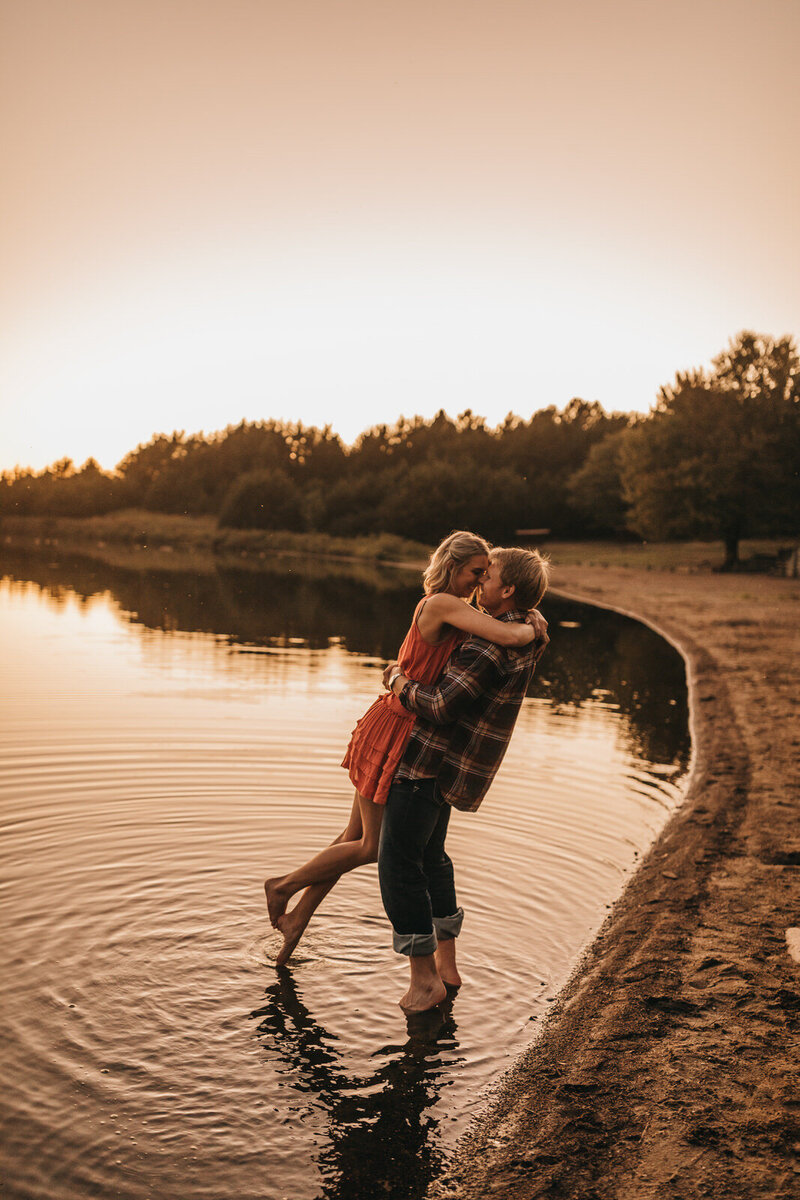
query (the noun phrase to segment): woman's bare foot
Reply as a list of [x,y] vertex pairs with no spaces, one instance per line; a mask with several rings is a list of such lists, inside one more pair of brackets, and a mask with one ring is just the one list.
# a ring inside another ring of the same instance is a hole
[[292,912],[285,913],[277,919],[276,926],[284,938],[284,943],[276,958],[276,966],[282,966],[287,963],[307,926],[308,919],[295,908]]
[[280,888],[280,878],[267,879],[264,885],[270,922],[273,927],[277,927],[279,918],[284,914],[291,895]]
[[447,998],[447,990],[444,983],[439,979],[438,984],[434,981],[422,984],[412,985],[398,1003],[406,1014],[425,1012],[435,1007]]
[[442,938],[439,942],[434,956],[439,975],[443,983],[450,988],[460,988],[462,980],[457,968],[455,947],[456,943],[455,938]]

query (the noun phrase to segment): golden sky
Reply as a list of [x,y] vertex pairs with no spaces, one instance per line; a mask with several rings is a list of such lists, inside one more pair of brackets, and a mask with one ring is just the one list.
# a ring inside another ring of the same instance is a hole
[[157,431],[217,429],[237,420],[276,417],[332,425],[348,442],[373,422],[471,408],[495,425],[510,410],[522,415],[577,395],[613,410],[647,410],[675,370],[706,363],[742,327],[778,335],[800,331],[800,158],[798,146],[800,0],[302,0],[0,0],[0,93],[3,184],[0,194],[0,468],[95,456],[106,467]]

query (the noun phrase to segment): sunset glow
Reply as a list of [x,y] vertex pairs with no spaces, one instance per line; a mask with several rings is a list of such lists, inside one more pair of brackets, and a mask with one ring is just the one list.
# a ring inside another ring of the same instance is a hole
[[373,423],[470,408],[493,423],[580,395],[611,410],[646,411],[675,371],[708,362],[741,327],[780,335],[800,330],[796,69],[800,9],[794,0],[682,0],[668,9],[649,0],[576,1],[555,7],[530,0],[417,4],[183,0],[57,0],[2,4],[3,209],[0,469],[94,456],[107,468],[156,431],[211,431],[242,419],[281,418],[334,427],[348,443]]

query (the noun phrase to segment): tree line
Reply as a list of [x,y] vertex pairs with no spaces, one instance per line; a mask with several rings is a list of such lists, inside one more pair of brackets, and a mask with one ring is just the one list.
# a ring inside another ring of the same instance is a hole
[[215,516],[222,527],[324,531],[341,537],[391,532],[430,544],[455,527],[475,528],[495,542],[511,540],[518,529],[548,529],[555,537],[634,536],[655,540],[688,537],[720,538],[729,562],[735,561],[740,537],[795,534],[800,522],[800,359],[792,337],[776,339],[744,331],[712,362],[711,369],[683,372],[662,389],[649,415],[606,413],[599,404],[573,398],[561,412],[553,406],[534,412],[528,420],[510,414],[497,429],[468,410],[453,419],[441,411],[432,419],[412,418],[368,429],[348,448],[333,430],[275,421],[243,422],[212,434],[159,434],[126,455],[113,472],[104,472],[92,458],[79,469],[67,458],[38,473],[20,469],[0,475],[0,514],[90,516],[133,507],[160,512]]

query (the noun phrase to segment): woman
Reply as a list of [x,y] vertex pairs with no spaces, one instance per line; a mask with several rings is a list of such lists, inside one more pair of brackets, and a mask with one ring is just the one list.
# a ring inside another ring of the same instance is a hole
[[[356,789],[348,826],[330,846],[295,871],[265,881],[270,922],[282,932],[285,941],[276,959],[279,966],[288,960],[317,906],[342,874],[364,864],[376,861],[382,817],[392,778],[407,743],[414,718],[389,691],[377,699],[355,727],[343,762]],[[469,633],[501,646],[523,646],[535,638],[531,624],[498,621],[467,604],[488,569],[489,546],[481,537],[459,530],[444,540],[432,555],[423,577],[425,595],[417,606],[410,629],[397,656],[404,676],[429,685],[437,680],[456,645]],[[286,911],[291,896],[305,888],[304,894],[293,910]]]

